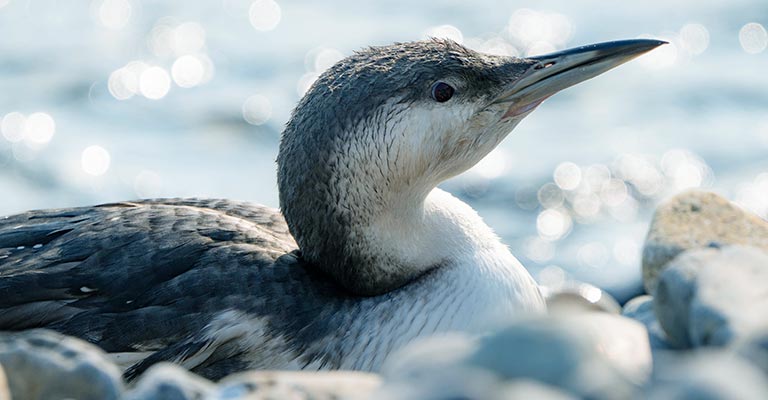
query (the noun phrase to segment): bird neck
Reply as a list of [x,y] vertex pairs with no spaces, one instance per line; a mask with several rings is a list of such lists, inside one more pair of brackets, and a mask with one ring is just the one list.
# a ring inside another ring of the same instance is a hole
[[415,142],[411,147],[421,149],[417,152],[402,144],[390,150],[386,139],[394,136],[419,137],[410,132],[395,135],[395,131],[383,129],[389,134],[370,135],[381,130],[369,123],[351,130],[304,121],[302,115],[295,115],[284,132],[278,157],[278,179],[281,209],[305,259],[354,294],[371,296],[389,292],[402,286],[431,270],[453,262],[465,252],[473,253],[482,242],[486,229],[495,242],[500,243],[471,208],[435,187],[442,181],[464,170],[497,143],[489,142],[471,152],[462,152],[463,156],[443,153],[441,145],[433,148]]
[[371,218],[362,218],[358,226],[360,239],[360,243],[364,243],[364,248],[358,249],[369,254],[376,254],[378,259],[384,261],[377,266],[385,275],[395,275],[405,283],[430,270],[452,263],[457,257],[459,250],[469,251],[473,246],[472,230],[460,223],[452,209],[453,201],[445,201],[449,198],[458,201],[440,189],[434,189],[427,193],[423,194],[392,197],[381,204]]
[[[376,295],[388,292],[407,284],[426,272],[455,260],[461,251],[471,252],[477,243],[475,228],[479,226],[488,229],[468,206],[425,181],[397,181],[382,179],[361,169],[355,169],[339,163],[325,171],[322,167],[309,169],[285,169],[279,176],[282,211],[306,261],[323,271],[349,291],[361,295]],[[478,222],[474,226],[456,212],[457,206],[473,214]]]

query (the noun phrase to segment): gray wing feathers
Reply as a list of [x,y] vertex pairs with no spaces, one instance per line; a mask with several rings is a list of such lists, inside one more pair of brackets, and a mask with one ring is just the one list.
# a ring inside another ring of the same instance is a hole
[[237,306],[260,278],[260,270],[271,265],[277,257],[294,249],[295,245],[279,212],[265,207],[221,200],[161,199],[59,210],[37,211],[0,218],[0,331],[45,327],[92,341],[108,351],[143,351],[160,349],[184,339],[203,328],[213,315],[231,305]]

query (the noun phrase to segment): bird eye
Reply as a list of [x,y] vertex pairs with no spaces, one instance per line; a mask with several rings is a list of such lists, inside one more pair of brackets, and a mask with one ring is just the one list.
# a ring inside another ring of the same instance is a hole
[[450,85],[442,81],[438,81],[432,85],[431,91],[431,95],[434,100],[441,103],[450,100],[454,93],[454,88]]

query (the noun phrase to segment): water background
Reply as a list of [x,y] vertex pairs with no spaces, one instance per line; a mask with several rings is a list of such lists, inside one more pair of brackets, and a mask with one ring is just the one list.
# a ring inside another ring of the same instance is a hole
[[478,50],[514,55],[537,54],[576,45],[641,36],[668,39],[671,44],[618,69],[555,96],[533,113],[477,168],[441,185],[475,207],[539,281],[551,285],[573,277],[598,284],[623,299],[640,290],[640,251],[654,205],[662,199],[687,188],[700,187],[718,191],[764,217],[768,216],[768,50],[768,2],[762,0],[606,2],[597,0],[392,2],[232,0],[199,2],[106,0],[100,1],[0,0],[0,216],[35,208],[65,207],[146,197],[200,196],[240,199],[276,206],[275,160],[280,132],[293,106],[316,75],[339,58],[365,46],[420,39],[431,35],[452,37]]

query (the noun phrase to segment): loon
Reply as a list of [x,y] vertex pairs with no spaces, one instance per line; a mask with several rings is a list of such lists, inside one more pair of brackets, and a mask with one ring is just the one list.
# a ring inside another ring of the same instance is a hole
[[552,94],[602,73],[665,43],[657,40],[635,39],[590,45],[535,57],[519,58],[482,54],[449,40],[433,39],[364,49],[344,59],[323,73],[299,102],[283,132],[277,160],[280,210],[243,202],[209,199],[156,199],[120,202],[87,207],[32,211],[0,218],[0,331],[47,328],[95,343],[121,363],[129,380],[159,361],[170,361],[213,380],[246,369],[331,369],[378,370],[388,355],[418,337],[443,332],[484,333],[517,316],[546,311],[536,282],[471,207],[436,187],[439,183],[472,167],[500,143],[519,122]]

